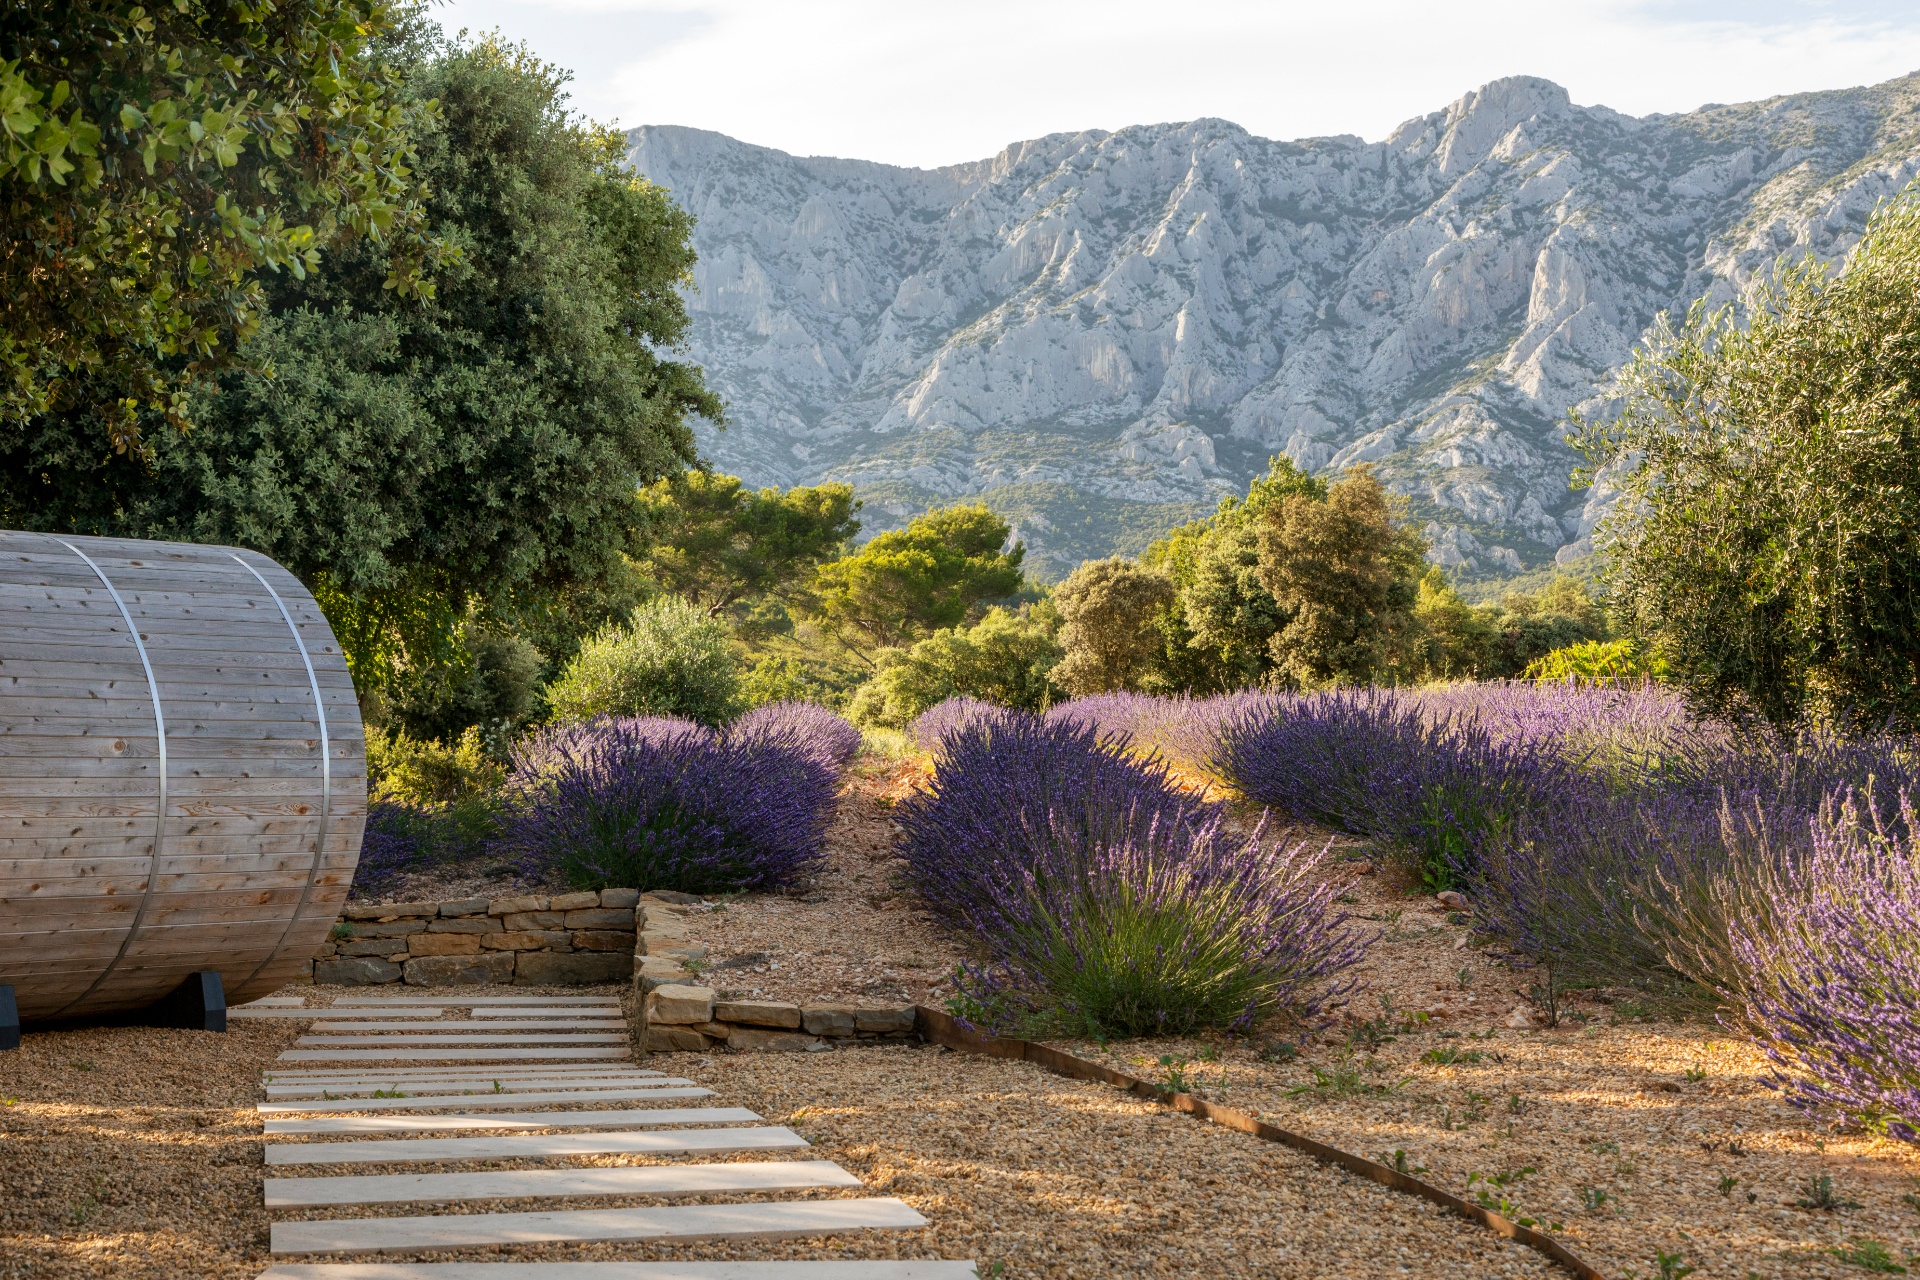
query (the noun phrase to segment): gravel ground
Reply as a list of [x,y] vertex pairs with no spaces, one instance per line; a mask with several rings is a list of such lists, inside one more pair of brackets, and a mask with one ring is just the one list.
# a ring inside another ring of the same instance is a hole
[[[1289,1062],[1279,1037],[1098,1044],[1059,1041],[1059,1049],[1164,1083],[1170,1055],[1204,1096],[1374,1160],[1401,1150],[1426,1180],[1459,1194],[1509,1200],[1513,1216],[1531,1216],[1608,1275],[1662,1276],[1659,1254],[1682,1259],[1704,1280],[1863,1276],[1872,1271],[1839,1255],[1870,1261],[1876,1243],[1897,1267],[1920,1249],[1920,1152],[1870,1135],[1830,1133],[1778,1101],[1762,1054],[1704,1018],[1676,1022],[1634,1003],[1629,992],[1582,993],[1556,1029],[1521,1030],[1506,1025],[1527,980],[1498,960],[1461,944],[1467,933],[1429,899],[1401,893],[1385,876],[1359,879],[1350,908],[1384,932],[1365,965],[1369,989],[1356,998],[1343,1025],[1314,1038]],[[1847,1208],[1805,1209],[1821,1177]],[[1397,1010],[1426,1013],[1425,1026],[1408,1033],[1404,1015],[1385,1015],[1382,996]],[[1532,1169],[1502,1189],[1486,1177]],[[1370,1030],[1394,1036],[1369,1050]]]
[[[867,1184],[861,1194],[898,1195],[934,1221],[930,1231],[749,1245],[535,1247],[514,1250],[514,1259],[948,1257],[1005,1263],[1004,1275],[1058,1278],[1198,1274],[1272,1277],[1420,1275],[1437,1265],[1458,1275],[1527,1277],[1553,1274],[1542,1259],[1410,1199],[1322,1167],[1278,1146],[1204,1125],[1103,1086],[1065,1081],[1026,1065],[901,1045],[812,1055],[656,1055],[648,1065],[708,1082],[724,1105],[746,1105],[805,1134],[815,1146],[805,1157],[835,1159]],[[0,1135],[0,1277],[250,1280],[268,1263],[256,1083],[263,1067],[300,1032],[295,1021],[240,1022],[224,1037],[178,1031],[122,1029],[34,1034],[4,1068],[7,1105]],[[495,1259],[498,1254],[478,1250],[420,1253],[415,1260]],[[515,1211],[553,1202],[507,1202],[440,1211]],[[492,1161],[435,1168],[554,1167],[548,1162]],[[385,1211],[325,1209],[283,1214],[324,1218]],[[607,1157],[566,1162],[585,1165],[653,1163],[641,1158]],[[595,1208],[650,1201],[606,1198],[569,1204]],[[420,1166],[355,1166],[355,1173],[405,1172]]]
[[688,937],[707,946],[714,967],[705,979],[727,995],[803,1002],[922,1003],[941,1008],[952,993],[949,977],[965,953],[957,943],[936,928],[908,887],[892,851],[895,830],[888,811],[926,775],[923,764],[862,757],[851,771],[828,835],[826,862],[798,896],[753,894],[730,898],[713,911],[688,916]]

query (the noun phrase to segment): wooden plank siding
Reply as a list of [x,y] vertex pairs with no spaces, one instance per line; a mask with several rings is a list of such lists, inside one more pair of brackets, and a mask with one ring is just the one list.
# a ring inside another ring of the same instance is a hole
[[[292,575],[259,553],[220,547],[0,531],[0,981],[13,983],[24,1019],[81,1017],[139,1007],[165,995],[190,971],[217,968],[234,1004],[264,994],[302,971],[330,929],[356,867],[367,808],[364,733],[342,651],[314,600]],[[157,733],[156,693],[166,738]]]

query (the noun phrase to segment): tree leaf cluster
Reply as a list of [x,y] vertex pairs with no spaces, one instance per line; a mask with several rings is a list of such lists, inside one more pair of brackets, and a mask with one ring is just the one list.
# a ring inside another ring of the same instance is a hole
[[644,547],[638,485],[678,473],[697,459],[688,418],[723,416],[696,368],[668,357],[688,326],[679,290],[691,276],[690,219],[667,195],[624,169],[620,135],[569,115],[562,74],[520,50],[487,41],[461,46],[416,27],[386,48],[394,108],[411,119],[425,232],[459,251],[437,267],[431,295],[388,287],[407,256],[391,237],[340,244],[297,277],[275,277],[246,367],[226,370],[194,396],[192,432],[150,432],[148,454],[104,455],[83,413],[44,413],[4,441],[0,515],[8,525],[243,545],[271,554],[314,588],[348,651],[361,691],[427,737],[454,730],[477,701],[500,701],[462,683],[498,681],[526,663],[480,637],[516,633],[540,651],[543,676],[562,666],[585,636],[626,615],[654,591],[628,559]]
[[112,0],[7,5],[0,15],[0,420],[13,428],[44,413],[78,413],[91,422],[94,447],[138,452],[144,418],[156,413],[182,429],[191,418],[186,392],[205,371],[233,362],[269,312],[261,270],[302,278],[318,266],[322,251],[357,235],[379,245],[385,288],[400,296],[431,293],[431,268],[445,260],[449,249],[428,227],[409,132],[432,116],[430,100],[405,102],[397,68],[382,56],[383,43],[409,11],[387,0],[296,0],[272,5],[170,0],[149,7]]
[[1811,258],[1781,268],[1739,304],[1712,309],[1697,303],[1681,322],[1663,315],[1621,376],[1618,416],[1580,421],[1577,439],[1602,481],[1619,489],[1620,500],[1597,538],[1609,561],[1612,606],[1629,632],[1647,641],[1699,709],[1715,715],[1757,716],[1782,727],[1805,717],[1843,714],[1920,726],[1920,191],[1910,190],[1877,210],[1838,274]]

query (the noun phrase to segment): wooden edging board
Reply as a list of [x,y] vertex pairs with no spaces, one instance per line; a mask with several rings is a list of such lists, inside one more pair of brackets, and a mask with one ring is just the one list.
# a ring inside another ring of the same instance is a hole
[[959,1051],[1026,1061],[1063,1077],[1106,1083],[1230,1129],[1289,1146],[1321,1162],[1331,1164],[1379,1184],[1417,1196],[1461,1214],[1499,1235],[1538,1251],[1583,1280],[1607,1280],[1604,1275],[1552,1238],[1407,1174],[1268,1123],[1248,1113],[1214,1104],[1186,1093],[1174,1093],[1161,1086],[1038,1044],[983,1034],[950,1015],[922,1006],[916,1006],[916,1031],[924,1040]]

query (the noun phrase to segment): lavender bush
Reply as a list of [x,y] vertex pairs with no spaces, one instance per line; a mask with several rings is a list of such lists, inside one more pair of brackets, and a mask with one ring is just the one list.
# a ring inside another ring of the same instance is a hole
[[1809,827],[1809,849],[1785,852],[1765,843],[1747,849],[1729,878],[1741,886],[1734,895],[1761,908],[1729,921],[1739,1015],[1776,1065],[1775,1082],[1794,1105],[1845,1124],[1860,1125],[1905,1142],[1920,1142],[1920,833],[1910,792],[1901,792],[1898,820],[1886,822],[1869,798],[1829,799]]
[[728,741],[737,745],[750,743],[782,747],[807,756],[837,774],[852,762],[862,746],[861,732],[842,717],[817,704],[789,700],[765,704],[747,713],[727,728],[725,735]]
[[1199,772],[1210,771],[1220,748],[1222,726],[1231,719],[1285,705],[1279,696],[1252,691],[1205,697],[1160,697],[1126,692],[1091,695],[1059,704],[1047,712],[1047,720],[1093,727],[1126,742],[1138,751],[1154,753],[1183,768]]
[[585,888],[632,884],[699,892],[776,888],[793,883],[818,861],[838,786],[837,760],[846,750],[845,740],[811,716],[786,710],[726,732],[667,718],[608,719],[562,726],[534,735],[515,752],[513,781],[520,800],[500,842],[530,879]]
[[945,699],[915,718],[909,726],[909,735],[915,746],[938,760],[943,752],[943,744],[949,736],[974,726],[1007,723],[1015,713],[983,700],[963,696]]
[[1411,697],[1391,690],[1359,690],[1271,700],[1238,709],[1223,722],[1213,768],[1255,801],[1377,842],[1438,891],[1474,874],[1485,851],[1525,813],[1599,790],[1599,784],[1564,754],[1538,751],[1525,742],[1499,739],[1477,718],[1426,715]]
[[921,896],[945,923],[978,939],[988,959],[962,982],[979,1007],[1043,1009],[1088,1034],[1181,1033],[1202,1025],[1235,1025],[1280,1008],[1308,1017],[1343,998],[1346,988],[1314,989],[1358,960],[1365,947],[1332,904],[1341,886],[1318,876],[1319,859],[1300,850],[1266,850],[1259,836],[1237,841],[1223,830],[1224,809],[1179,791],[1160,761],[1130,756],[1124,743],[1090,725],[1001,712],[969,717],[936,738],[938,769],[930,790],[901,805],[902,851]]
[[349,896],[357,900],[376,900],[399,889],[408,875],[456,864],[469,864],[487,856],[499,829],[501,802],[494,794],[475,794],[444,803],[428,803],[381,796],[371,800],[360,854]]

